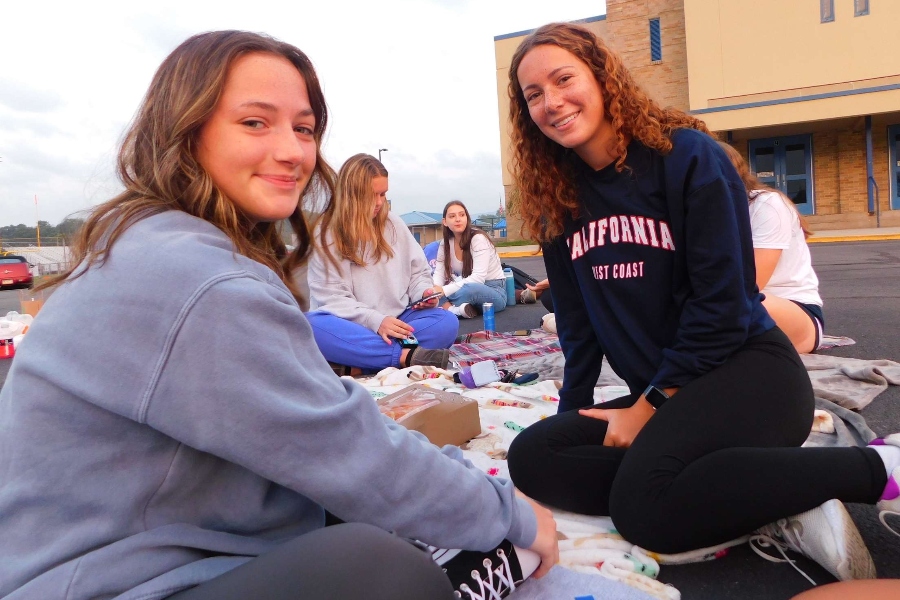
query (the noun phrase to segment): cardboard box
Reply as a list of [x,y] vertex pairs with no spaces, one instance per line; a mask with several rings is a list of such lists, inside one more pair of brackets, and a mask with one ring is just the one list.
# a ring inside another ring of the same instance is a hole
[[435,445],[442,446],[447,444],[460,445],[481,434],[481,428],[477,402],[472,399],[419,384],[415,384],[377,400],[380,411],[407,428],[422,433]]

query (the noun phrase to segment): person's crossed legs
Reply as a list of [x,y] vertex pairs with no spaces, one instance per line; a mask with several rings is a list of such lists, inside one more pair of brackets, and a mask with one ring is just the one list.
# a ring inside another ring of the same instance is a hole
[[[372,371],[390,367],[401,367],[400,360],[403,349],[397,340],[392,340],[389,345],[375,332],[366,327],[324,311],[314,311],[306,314],[311,326],[319,349],[328,361]],[[421,348],[447,348],[453,344],[458,333],[458,321],[455,316],[437,307],[418,310],[409,309],[398,315],[399,319],[411,325]]]
[[301,598],[311,600],[418,600],[422,598],[449,599],[454,597],[450,580],[429,554],[393,535],[370,525],[351,523],[322,528],[288,541],[236,568],[203,584],[171,596],[168,600],[243,600],[251,598],[264,598],[270,600],[296,600]]
[[[798,448],[809,434],[813,411],[812,389],[802,363],[784,334],[776,329],[749,342],[722,366],[686,385],[653,416],[628,450],[603,446],[607,423],[571,411],[537,422],[516,437],[509,450],[509,467],[512,480],[524,494],[546,504],[585,514],[610,515],[621,534],[631,542],[655,552],[676,553],[711,546],[744,535],[779,518],[803,512],[834,498],[855,502],[875,503],[887,483],[883,464],[874,450],[857,448]],[[630,406],[637,398],[636,394],[598,406],[608,408]]]

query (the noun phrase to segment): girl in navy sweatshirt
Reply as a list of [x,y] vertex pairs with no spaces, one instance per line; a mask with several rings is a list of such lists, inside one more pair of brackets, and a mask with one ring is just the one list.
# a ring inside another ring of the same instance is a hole
[[[571,24],[551,24],[534,31],[517,49],[508,74],[517,207],[533,237],[542,243],[566,366],[558,414],[527,429],[514,441],[509,454],[510,472],[517,486],[535,499],[579,513],[609,515],[628,540],[656,552],[673,553],[719,544],[757,530],[763,542],[783,544],[812,556],[841,579],[874,577],[873,563],[856,529],[840,501],[881,503],[881,509],[897,511],[896,480],[900,475],[898,439],[870,448],[799,449],[811,430],[814,402],[811,384],[798,354],[764,309],[756,283],[746,191],[737,173],[702,122],[678,110],[661,108],[637,86],[618,56],[588,30]],[[593,409],[593,392],[604,355],[630,388],[631,394]]]

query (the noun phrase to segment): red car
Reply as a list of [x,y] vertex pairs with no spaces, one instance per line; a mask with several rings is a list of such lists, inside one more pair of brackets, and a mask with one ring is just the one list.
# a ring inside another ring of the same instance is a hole
[[25,288],[31,288],[33,284],[33,277],[30,269],[30,265],[24,257],[17,255],[7,254],[5,255],[0,255],[0,289]]

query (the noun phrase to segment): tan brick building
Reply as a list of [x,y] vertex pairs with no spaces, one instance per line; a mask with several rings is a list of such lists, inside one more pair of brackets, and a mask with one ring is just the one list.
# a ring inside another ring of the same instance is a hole
[[[580,20],[620,53],[640,84],[662,105],[674,106],[698,116],[743,154],[756,174],[768,184],[783,190],[817,230],[900,225],[900,55],[893,51],[893,24],[900,21],[900,2],[888,0],[607,0],[607,14]],[[504,185],[508,199],[513,191],[509,170],[508,101],[508,68],[514,51],[529,30],[495,37],[495,47]],[[519,233],[518,224],[510,219],[510,237]]]

